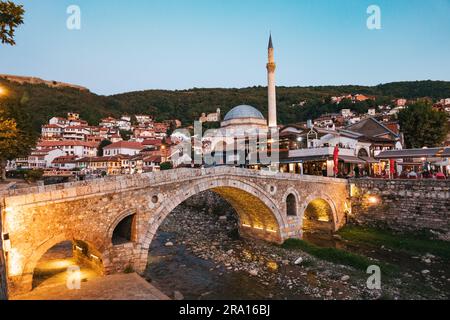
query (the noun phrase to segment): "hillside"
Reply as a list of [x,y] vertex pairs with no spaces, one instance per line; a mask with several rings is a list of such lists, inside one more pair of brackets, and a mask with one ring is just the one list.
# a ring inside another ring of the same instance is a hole
[[[265,87],[255,87],[239,89],[222,89],[218,88],[171,91],[163,90],[149,90],[110,96],[101,96],[84,90],[80,91],[75,88],[63,87],[50,87],[44,84],[36,84],[11,82],[0,78],[0,85],[8,89],[9,95],[21,101],[21,107],[25,113],[33,114],[33,126],[36,130],[52,116],[63,116],[70,111],[80,113],[81,117],[95,125],[102,117],[111,116],[119,116],[125,113],[131,114],[140,113],[154,114],[158,119],[179,119],[184,123],[191,123],[203,112],[212,112],[219,108],[225,113],[235,106],[241,104],[249,104],[258,108],[263,114],[267,114],[267,93]],[[338,106],[326,102],[330,96],[359,93],[378,97],[376,101],[369,101],[350,106],[358,111],[363,112],[372,106],[382,103],[387,103],[393,99],[401,97],[412,99],[426,97],[437,99],[450,97],[450,82],[438,81],[415,81],[390,83],[371,87],[361,86],[284,87],[277,87],[278,113],[280,123],[284,124],[302,121],[316,117],[325,112],[339,111],[345,104]],[[303,107],[298,104],[304,100],[308,101]]]

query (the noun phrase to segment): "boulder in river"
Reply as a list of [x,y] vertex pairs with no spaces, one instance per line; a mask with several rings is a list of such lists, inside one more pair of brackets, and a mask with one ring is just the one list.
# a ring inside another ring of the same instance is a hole
[[184,300],[184,295],[179,291],[174,291],[174,299],[177,300]]
[[344,275],[343,277],[342,275],[341,281],[346,282],[350,279],[350,276],[346,275]]
[[258,270],[254,269],[250,269],[252,270],[249,270],[249,274],[252,276],[258,276]]

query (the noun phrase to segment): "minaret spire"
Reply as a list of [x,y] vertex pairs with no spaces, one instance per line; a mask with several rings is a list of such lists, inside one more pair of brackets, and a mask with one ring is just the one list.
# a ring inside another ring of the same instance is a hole
[[276,97],[275,74],[276,66],[274,58],[274,51],[271,33],[269,38],[268,53],[268,61],[267,65],[268,77],[268,122],[269,128],[277,128],[277,116]]

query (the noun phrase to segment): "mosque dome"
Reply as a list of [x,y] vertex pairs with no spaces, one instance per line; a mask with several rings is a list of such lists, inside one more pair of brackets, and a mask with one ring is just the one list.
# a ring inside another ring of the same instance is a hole
[[262,113],[255,108],[249,105],[240,105],[235,107],[227,113],[225,117],[224,116],[224,121],[228,121],[238,119],[251,118],[256,119],[265,120],[264,115],[263,117]]

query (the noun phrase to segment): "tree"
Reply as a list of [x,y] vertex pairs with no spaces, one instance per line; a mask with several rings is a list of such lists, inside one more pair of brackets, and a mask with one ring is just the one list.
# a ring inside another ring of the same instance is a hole
[[121,137],[124,141],[128,141],[131,137],[133,133],[132,131],[126,130],[120,130],[120,135]]
[[173,169],[173,166],[171,162],[164,162],[160,164],[160,170],[163,171],[169,170]]
[[423,101],[410,106],[399,113],[398,117],[401,129],[405,136],[405,143],[408,148],[437,147],[441,145],[445,138],[448,132],[447,115],[443,112],[438,111],[433,109],[431,104]]
[[8,159],[7,158],[7,153],[9,149],[11,144],[17,139],[18,133],[16,121],[12,119],[5,119],[0,114],[0,158],[1,176],[0,180],[6,180],[6,167]]
[[113,143],[109,140],[105,139],[106,140],[102,140],[98,147],[97,157],[98,156],[100,157],[104,155],[104,148],[107,146],[112,144]]
[[10,1],[0,1],[0,39],[3,44],[15,45],[14,37],[15,35],[15,30],[19,25],[23,24],[23,20],[24,10],[22,5],[17,5]]
[[9,160],[13,160],[20,157],[26,157],[29,153],[30,149],[36,144],[36,133],[32,130],[30,117],[25,113],[20,110],[20,104],[15,100],[7,100],[0,104],[0,169],[1,173],[0,180],[6,179],[6,165]]

